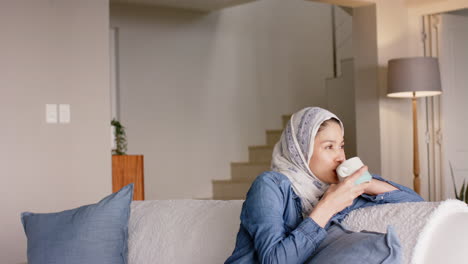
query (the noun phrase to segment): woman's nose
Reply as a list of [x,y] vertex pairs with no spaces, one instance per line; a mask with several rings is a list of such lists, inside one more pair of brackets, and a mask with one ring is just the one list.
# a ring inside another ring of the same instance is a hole
[[346,159],[344,150],[341,149],[338,153],[336,160],[340,163],[342,163]]

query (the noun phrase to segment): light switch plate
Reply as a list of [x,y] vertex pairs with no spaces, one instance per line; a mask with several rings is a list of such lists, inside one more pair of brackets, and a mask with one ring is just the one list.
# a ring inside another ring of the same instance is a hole
[[58,121],[57,104],[46,104],[46,123],[52,124],[56,124]]
[[71,122],[71,118],[70,105],[68,104],[59,104],[59,122],[63,124],[66,124]]

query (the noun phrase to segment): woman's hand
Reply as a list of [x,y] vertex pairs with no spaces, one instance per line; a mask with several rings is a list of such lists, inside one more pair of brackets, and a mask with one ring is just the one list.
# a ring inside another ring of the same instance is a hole
[[399,189],[390,184],[387,183],[376,179],[372,179],[370,183],[363,192],[366,193],[366,194],[375,196],[376,195],[396,190],[400,190]]
[[322,198],[313,210],[309,216],[318,224],[323,228],[334,215],[352,204],[355,198],[363,194],[367,187],[371,184],[367,182],[356,185],[355,182],[364,172],[368,170],[367,166],[364,166],[343,181],[337,184],[331,184],[330,186]]

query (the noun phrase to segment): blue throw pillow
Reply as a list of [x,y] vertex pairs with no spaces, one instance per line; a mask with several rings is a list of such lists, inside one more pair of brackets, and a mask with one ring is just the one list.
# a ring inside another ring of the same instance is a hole
[[340,264],[344,263],[351,264],[400,264],[402,261],[402,251],[400,243],[396,233],[390,225],[387,229],[387,234],[367,231],[355,232],[350,231],[344,228],[341,224],[334,222],[332,226],[327,230],[328,234],[307,264]]
[[122,264],[127,263],[127,250],[128,222],[130,214],[130,205],[133,195],[133,184],[129,184],[117,192],[106,197],[96,204],[87,205],[71,210],[55,213],[38,214],[27,212],[22,213],[21,218],[27,238],[27,256],[29,264]]

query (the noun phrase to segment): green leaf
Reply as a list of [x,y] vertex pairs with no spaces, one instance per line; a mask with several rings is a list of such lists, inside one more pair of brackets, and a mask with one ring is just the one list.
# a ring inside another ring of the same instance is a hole
[[457,190],[454,176],[453,169],[451,162],[449,161],[450,170],[453,184],[454,192],[457,200],[458,198],[460,201],[460,198],[457,193]]
[[463,181],[462,187],[460,192],[460,196],[459,200],[464,201],[465,199],[465,181]]
[[464,202],[467,203],[468,203],[468,187],[466,187],[465,190],[465,197]]

